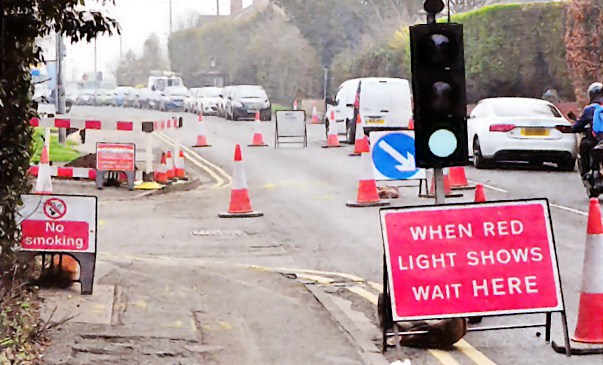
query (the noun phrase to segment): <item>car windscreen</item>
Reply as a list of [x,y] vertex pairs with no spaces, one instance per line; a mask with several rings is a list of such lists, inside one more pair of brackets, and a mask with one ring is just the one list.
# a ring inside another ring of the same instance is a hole
[[219,97],[221,90],[219,89],[206,89],[201,91],[202,95],[206,97]]
[[241,98],[267,99],[267,95],[265,91],[261,88],[257,87],[240,87],[242,88],[237,88],[234,93],[236,97]]
[[500,117],[561,117],[561,115],[557,109],[553,106],[545,103],[524,103],[516,101],[507,101],[509,102],[494,103],[493,105],[494,113]]

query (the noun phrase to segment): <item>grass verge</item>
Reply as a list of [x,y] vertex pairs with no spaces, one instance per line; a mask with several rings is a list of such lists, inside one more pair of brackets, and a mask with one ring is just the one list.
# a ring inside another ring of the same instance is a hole
[[[50,152],[49,157],[51,162],[69,162],[79,157],[81,153],[73,148],[73,143],[68,140],[65,146],[61,145],[58,141],[58,136],[51,133],[50,142]],[[43,144],[44,128],[36,128],[34,134],[34,138],[33,142],[35,147],[35,151],[31,158],[31,162],[35,164],[39,163],[41,151]]]

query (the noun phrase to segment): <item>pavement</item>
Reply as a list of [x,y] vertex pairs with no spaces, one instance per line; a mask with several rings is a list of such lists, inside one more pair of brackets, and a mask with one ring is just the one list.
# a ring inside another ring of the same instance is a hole
[[[62,323],[52,335],[52,344],[45,353],[46,364],[387,364],[408,358],[413,364],[601,364],[601,356],[566,358],[553,352],[534,328],[470,333],[450,351],[403,348],[401,355],[392,348],[382,357],[379,350],[380,336],[376,324],[376,297],[381,289],[383,248],[377,208],[349,209],[344,203],[355,199],[360,160],[348,156],[351,147],[327,150],[319,148],[324,142],[324,125],[308,125],[309,148],[244,148],[243,154],[253,207],[266,213],[262,219],[221,220],[216,214],[227,209],[230,191],[230,175],[234,144],[250,144],[254,123],[231,122],[209,116],[205,121],[211,148],[187,150],[189,172],[202,183],[194,190],[151,196],[109,188],[99,192],[85,182],[54,182],[55,192],[99,195],[98,253],[94,295],[82,298],[76,287],[66,291],[45,290],[44,317]],[[570,332],[575,328],[583,255],[588,200],[576,173],[564,173],[545,168],[537,171],[515,167],[482,171],[466,168],[470,180],[486,184],[488,200],[546,197],[550,200]],[[73,115],[98,114],[106,118],[146,120],[164,118],[167,114],[150,111],[107,108],[73,108]],[[155,148],[178,138],[188,147],[196,141],[196,116],[182,113],[185,123],[183,130],[156,133]],[[400,187],[401,197],[393,202],[396,206],[433,204],[433,200],[417,198],[417,187]],[[488,326],[543,321],[543,315],[486,318]],[[118,136],[116,132],[97,132],[88,136],[87,144],[104,139],[136,139],[140,136]],[[563,341],[559,316],[553,315],[553,340]],[[274,123],[262,123],[266,142],[273,140]],[[450,201],[472,201],[472,191],[465,191],[463,197]]]

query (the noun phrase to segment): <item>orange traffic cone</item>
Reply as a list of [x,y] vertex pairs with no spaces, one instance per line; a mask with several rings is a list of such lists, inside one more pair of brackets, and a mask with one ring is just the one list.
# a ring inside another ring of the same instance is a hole
[[79,262],[75,259],[69,255],[65,254],[58,254],[53,256],[53,263],[55,267],[62,271],[66,273],[72,281],[76,281],[78,275],[79,267]]
[[312,114],[312,124],[320,124],[320,122],[317,109],[316,102],[313,103]]
[[269,146],[264,142],[261,127],[260,114],[258,110],[255,115],[254,128],[254,132],[252,144],[249,145],[249,147],[260,147]]
[[298,101],[296,100],[294,100],[293,105],[293,110],[298,110]]
[[[462,197],[462,194],[458,194],[452,193],[451,185],[450,184],[449,173],[447,168],[445,168],[444,171],[444,186],[445,196],[448,197]],[[435,197],[435,173],[432,177],[432,179],[428,196],[432,198]]]
[[331,111],[331,117],[329,121],[328,130],[327,145],[322,146],[322,148],[344,147],[339,143],[339,139],[337,131],[337,127],[335,119],[334,111]]
[[466,175],[464,166],[458,166],[456,167],[450,167],[449,174],[449,179],[450,185],[453,190],[466,190],[475,189],[475,185],[470,185],[468,181]]
[[162,153],[161,158],[161,160],[159,168],[155,171],[154,175],[156,183],[163,184],[163,185],[168,184],[167,170],[166,161],[166,153]]
[[485,202],[486,202],[486,198],[483,184],[477,184],[476,186],[474,202],[478,203]]
[[358,114],[356,127],[355,140],[354,152],[348,155],[353,156],[359,156],[363,153],[370,152],[369,141],[368,143],[368,138],[364,132],[364,129],[362,125],[362,120],[360,114]]
[[361,154],[362,172],[358,185],[357,200],[356,202],[350,202],[346,203],[346,206],[351,207],[364,207],[385,206],[390,204],[390,202],[386,200],[380,200],[375,180],[371,157],[370,153],[366,152]]
[[235,148],[234,165],[234,169],[232,179],[232,185],[230,205],[228,212],[224,213],[219,213],[218,216],[222,218],[246,218],[263,216],[263,213],[255,211],[252,209],[248,192],[248,187],[242,159],[241,146],[237,144]]
[[197,137],[197,141],[195,145],[192,147],[211,147],[211,145],[207,143],[207,138],[205,126],[203,122],[203,115],[199,114],[198,118],[199,126],[199,133]]
[[38,175],[34,192],[36,194],[51,194],[53,193],[51,177],[51,171],[49,163],[49,153],[46,145],[44,145],[41,153],[39,166]]
[[587,229],[587,237],[584,257],[582,283],[580,299],[578,319],[575,333],[572,339],[577,342],[593,344],[603,344],[603,226],[600,206],[597,197],[590,200]]
[[174,160],[172,154],[172,153],[169,149],[166,153],[166,176],[168,180],[173,180],[176,178],[175,171]]
[[187,181],[188,179],[186,176],[185,158],[184,153],[182,149],[181,148],[178,152],[177,156],[175,158],[175,177],[179,180]]
[[409,121],[408,125],[408,129],[410,130],[414,130],[414,120],[412,117]]

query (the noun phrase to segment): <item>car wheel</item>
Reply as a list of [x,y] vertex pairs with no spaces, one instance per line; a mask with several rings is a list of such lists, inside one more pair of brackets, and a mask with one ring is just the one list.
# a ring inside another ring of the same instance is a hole
[[557,162],[558,169],[561,171],[567,171],[569,172],[574,171],[576,163],[576,159],[574,158],[566,158],[568,159],[564,159]]
[[490,164],[488,160],[483,157],[479,140],[476,135],[473,144],[473,160],[474,166],[478,169],[483,169],[489,167]]
[[350,122],[352,121],[346,120],[346,140],[348,144],[354,144],[355,142],[355,131],[353,127],[353,123]]

